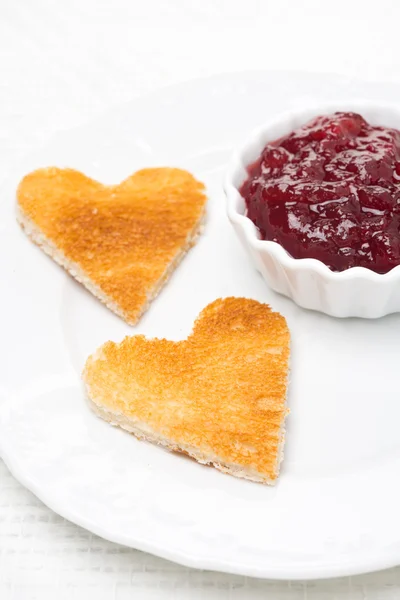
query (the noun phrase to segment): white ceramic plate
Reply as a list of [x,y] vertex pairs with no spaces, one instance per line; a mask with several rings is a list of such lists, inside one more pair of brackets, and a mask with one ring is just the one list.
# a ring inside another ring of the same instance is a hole
[[[192,566],[270,578],[314,578],[350,574],[386,567],[400,562],[400,369],[400,314],[373,321],[339,320],[307,311],[270,291],[237,241],[225,213],[225,201],[221,185],[224,169],[233,146],[245,138],[251,129],[280,110],[353,96],[385,101],[400,99],[400,89],[389,85],[372,85],[313,75],[250,72],[215,77],[172,87],[119,108],[83,128],[61,134],[18,167],[2,191],[0,210],[0,262],[2,281],[0,321],[0,453],[14,475],[57,513],[106,538]],[[211,300],[226,295],[243,295],[267,302],[286,316],[292,333],[292,367],[285,458],[279,483],[273,488],[238,480],[142,442],[96,418],[85,403],[79,377],[86,356],[107,339],[119,340],[131,332],[176,339],[187,336],[196,315]],[[141,166],[174,165],[189,169],[207,184],[210,199],[206,232],[135,330],[130,328],[97,301],[25,238],[13,220],[15,186],[22,175],[34,168],[51,164],[75,167],[104,182],[117,182]]]

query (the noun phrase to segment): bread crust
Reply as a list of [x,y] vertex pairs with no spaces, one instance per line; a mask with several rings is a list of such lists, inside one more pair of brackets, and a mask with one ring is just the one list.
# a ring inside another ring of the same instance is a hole
[[192,335],[180,342],[154,339],[149,341],[143,336],[126,337],[121,343],[106,342],[87,360],[83,374],[88,400],[96,414],[112,424],[131,432],[137,437],[160,445],[172,451],[184,452],[202,464],[209,464],[226,473],[253,481],[272,484],[276,481],[283,455],[284,423],[287,414],[286,401],[290,337],[285,319],[266,305],[244,298],[227,298],[215,301],[204,309],[195,323]]
[[21,181],[17,193],[17,219],[29,237],[110,309],[131,325],[136,324],[190,248],[195,244],[201,232],[205,214],[206,198],[203,185],[185,170],[167,168],[147,169],[137,172],[119,185],[105,186],[72,169],[46,168],[32,172]]

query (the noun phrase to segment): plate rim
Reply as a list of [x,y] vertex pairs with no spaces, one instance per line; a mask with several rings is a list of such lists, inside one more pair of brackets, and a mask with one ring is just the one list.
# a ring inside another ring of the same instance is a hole
[[271,568],[267,566],[262,568],[253,567],[230,561],[223,561],[214,558],[210,560],[204,556],[199,557],[187,550],[183,551],[171,550],[166,546],[161,546],[137,537],[134,545],[123,537],[83,517],[62,505],[49,493],[44,492],[18,465],[18,460],[13,460],[2,445],[0,440],[0,457],[15,478],[49,508],[63,518],[113,543],[148,553],[181,565],[187,567],[263,579],[281,580],[314,580],[335,578],[365,574],[398,566],[400,558],[395,555],[391,556],[380,553],[379,560],[373,554],[370,558],[351,562],[334,562],[312,568],[300,566],[288,573],[287,568],[275,565]]

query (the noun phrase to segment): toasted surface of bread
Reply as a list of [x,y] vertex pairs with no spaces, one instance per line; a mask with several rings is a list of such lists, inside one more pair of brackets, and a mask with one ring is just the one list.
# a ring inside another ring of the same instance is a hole
[[218,299],[204,309],[195,323],[193,331],[186,340],[178,342],[161,339],[148,340],[142,335],[127,337],[120,343],[106,342],[87,360],[83,374],[89,401],[97,414],[114,425],[118,425],[141,438],[190,455],[201,463],[211,464],[223,471],[239,477],[270,484],[277,479],[283,449],[290,336],[284,317],[272,311],[269,306],[244,298]]
[[166,168],[142,169],[118,185],[104,185],[72,169],[45,168],[35,171],[24,177],[17,190],[18,219],[28,236],[111,309],[131,324],[136,323],[184,255],[195,242],[203,220],[206,200],[204,186],[189,173],[180,169]]

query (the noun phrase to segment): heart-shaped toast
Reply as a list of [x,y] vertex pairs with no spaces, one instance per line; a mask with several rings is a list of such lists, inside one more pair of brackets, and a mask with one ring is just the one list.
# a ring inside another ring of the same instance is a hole
[[190,247],[195,243],[203,220],[206,200],[204,185],[184,170],[169,168],[142,169],[118,185],[104,185],[72,169],[45,168],[35,171],[24,177],[17,190],[18,219],[30,238],[113,311],[132,325],[136,323]]
[[189,455],[204,464],[209,464],[232,475],[260,482],[272,484],[277,478],[283,451],[290,336],[284,317],[272,311],[269,306],[250,299],[238,298],[218,299],[205,308],[196,321],[191,335],[184,341],[176,342],[160,339],[147,340],[143,335],[127,337],[120,343],[107,342],[88,358],[83,375],[88,397],[94,411],[107,421],[134,433],[137,437]]

